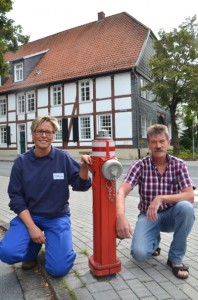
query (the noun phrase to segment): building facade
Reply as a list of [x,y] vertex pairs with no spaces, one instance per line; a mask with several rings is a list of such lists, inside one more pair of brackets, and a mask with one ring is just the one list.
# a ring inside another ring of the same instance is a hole
[[90,153],[93,141],[99,130],[106,129],[116,144],[116,157],[121,158],[135,158],[146,153],[146,128],[150,125],[156,123],[170,124],[169,113],[153,101],[152,94],[142,90],[146,83],[151,78],[147,63],[153,54],[152,42],[155,37],[150,29],[125,12],[105,18],[104,12],[99,12],[97,21],[64,31],[21,46],[16,53],[7,53],[5,57],[10,67],[10,75],[8,79],[1,77],[0,94],[0,155],[12,154],[17,155],[26,151],[32,147],[33,143],[30,128],[32,120],[39,115],[49,114],[58,118],[61,128],[54,140],[55,146],[66,150],[76,157],[83,153]]

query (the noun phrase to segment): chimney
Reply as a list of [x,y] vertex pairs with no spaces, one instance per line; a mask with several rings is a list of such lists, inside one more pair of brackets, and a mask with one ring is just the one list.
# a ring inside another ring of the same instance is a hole
[[105,13],[101,11],[101,12],[98,13],[98,21],[99,21],[105,18]]

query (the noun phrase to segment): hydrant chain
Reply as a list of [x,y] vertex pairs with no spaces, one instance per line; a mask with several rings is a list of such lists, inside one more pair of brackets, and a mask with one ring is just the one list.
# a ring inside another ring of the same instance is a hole
[[113,203],[115,199],[116,193],[116,181],[114,180],[109,180],[111,181],[106,181],[106,185],[108,192],[108,194],[110,202],[111,202]]

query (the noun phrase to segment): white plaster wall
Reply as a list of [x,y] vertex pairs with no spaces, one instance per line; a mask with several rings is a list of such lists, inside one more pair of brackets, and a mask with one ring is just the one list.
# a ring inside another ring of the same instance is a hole
[[9,94],[8,97],[8,108],[9,112],[11,110],[16,110],[16,107],[15,94]]
[[115,110],[131,109],[132,107],[131,98],[129,97],[125,97],[127,98],[116,98],[115,101]]
[[97,112],[110,111],[112,110],[111,101],[112,100],[99,100],[101,101],[97,101],[96,104],[96,108]]
[[109,76],[105,76],[107,77],[101,77],[96,79],[96,97],[97,99],[111,97],[111,77]]
[[64,115],[72,115],[73,107],[75,105],[66,105],[64,108]]
[[61,116],[62,114],[62,106],[53,106],[55,107],[51,107],[50,115],[53,116]]
[[74,83],[67,83],[69,84],[65,84],[64,87],[64,94],[65,100],[64,98],[64,103],[74,103],[76,98],[76,84]]
[[25,120],[25,114],[18,114],[18,120],[23,121],[21,120]]
[[27,113],[27,119],[32,119],[30,120],[35,119],[36,115],[35,117],[35,113]]
[[48,108],[39,108],[41,109],[38,108],[37,112],[38,110],[38,116],[45,115],[49,113],[48,110]]
[[130,94],[131,92],[131,76],[129,72],[128,73],[118,74],[114,76],[114,89],[115,96],[127,94]]
[[16,121],[16,113],[14,112],[9,112],[8,115],[8,122]]
[[132,114],[129,112],[120,112],[115,114],[115,135],[116,139],[119,138],[132,138],[132,122],[131,117],[132,119]]
[[[12,143],[16,143],[17,139],[16,141],[16,123],[11,123],[9,124],[10,128],[11,136],[11,141]],[[14,146],[13,144],[12,147]]]
[[[5,117],[4,116],[2,117],[1,115],[0,120],[1,123],[6,123],[7,120],[7,118]],[[2,125],[2,124],[1,124]]]
[[42,89],[38,89],[38,104],[37,102],[38,108],[40,107],[47,106],[48,106],[48,89],[46,88]]
[[32,142],[33,138],[32,140],[31,127],[32,122],[28,121],[27,124],[27,129],[26,127],[27,133],[27,142]]
[[79,106],[79,113],[82,114],[89,114],[93,113],[93,103],[92,101],[90,102],[84,103],[80,103]]

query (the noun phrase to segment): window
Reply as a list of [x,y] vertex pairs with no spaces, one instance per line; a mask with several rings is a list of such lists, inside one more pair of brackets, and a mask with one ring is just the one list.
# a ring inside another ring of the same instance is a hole
[[14,67],[14,81],[17,82],[22,81],[23,79],[23,63],[21,62],[22,63],[15,64]]
[[6,99],[1,99],[0,102],[0,117],[3,116],[7,115],[6,114],[7,109],[6,104]]
[[101,130],[107,130],[110,136],[112,136],[112,126],[111,115],[100,115],[99,118],[99,124],[98,129]]
[[61,105],[62,103],[62,89],[60,85],[56,86],[53,86],[52,89],[52,94],[53,104],[54,106]]
[[80,117],[80,139],[82,140],[86,140],[91,139],[91,126],[90,117],[88,116],[84,117]]
[[0,126],[0,144],[6,144],[7,142],[7,133],[6,126],[2,126],[1,128]]
[[17,100],[18,114],[25,113],[25,95],[23,94],[18,94],[17,96]]
[[26,94],[27,98],[27,111],[30,112],[34,112],[35,110],[35,92],[29,92]]
[[142,116],[141,119],[141,134],[142,138],[147,138],[147,128],[152,125],[152,123],[151,119],[146,118]]
[[55,138],[55,140],[62,140],[62,119],[58,119],[58,122],[60,126],[60,130],[56,133]]
[[86,81],[81,81],[80,84],[80,101],[83,102],[89,101],[91,100],[90,85],[90,80],[84,80]]
[[150,91],[142,90],[142,88],[144,88],[148,82],[145,78],[141,77],[140,79],[141,91],[141,97],[146,99],[150,101],[154,100],[153,93]]

